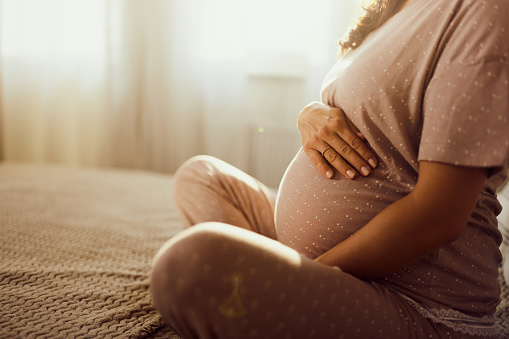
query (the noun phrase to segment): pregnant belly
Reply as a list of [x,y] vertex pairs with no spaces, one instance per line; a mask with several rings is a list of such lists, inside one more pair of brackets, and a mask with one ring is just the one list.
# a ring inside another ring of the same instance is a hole
[[391,175],[387,172],[382,164],[367,177],[359,177],[354,180],[348,180],[341,174],[336,172],[333,179],[326,179],[312,164],[305,154],[301,149],[287,169],[279,188],[276,204],[275,217],[278,240],[284,244],[311,258],[315,258],[350,236],[367,223],[377,214],[391,203],[399,199],[406,193],[402,192],[397,183],[391,181]]

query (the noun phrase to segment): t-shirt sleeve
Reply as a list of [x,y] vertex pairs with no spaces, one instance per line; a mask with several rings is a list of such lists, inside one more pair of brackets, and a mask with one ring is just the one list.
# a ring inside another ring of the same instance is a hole
[[[493,11],[493,7],[486,7],[485,12],[478,8],[470,8],[468,13],[463,15],[462,20],[449,37],[449,42],[444,48],[425,92],[423,103],[423,125],[418,160],[424,160],[466,166],[505,168],[509,157],[509,28],[503,13]],[[504,5],[504,13],[509,14],[508,6]]]

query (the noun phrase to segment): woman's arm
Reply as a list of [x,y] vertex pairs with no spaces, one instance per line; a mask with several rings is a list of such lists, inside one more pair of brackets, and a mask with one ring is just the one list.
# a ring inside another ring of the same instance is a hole
[[344,271],[361,278],[374,279],[391,273],[413,262],[433,250],[458,238],[463,231],[479,198],[479,195],[487,177],[487,169],[456,166],[424,161],[419,164],[419,178],[413,191],[405,197],[389,206],[353,235],[317,258],[316,261],[332,266],[337,266]]

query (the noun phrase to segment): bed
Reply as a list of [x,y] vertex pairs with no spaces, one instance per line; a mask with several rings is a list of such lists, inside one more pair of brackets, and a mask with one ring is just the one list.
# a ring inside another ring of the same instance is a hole
[[[152,305],[149,289],[149,276],[151,261],[159,247],[181,228],[172,198],[172,176],[141,171],[85,168],[3,163],[0,167],[0,338],[178,338],[162,321]],[[504,295],[497,311],[498,322],[505,336],[509,339],[509,290],[501,274],[500,281]]]

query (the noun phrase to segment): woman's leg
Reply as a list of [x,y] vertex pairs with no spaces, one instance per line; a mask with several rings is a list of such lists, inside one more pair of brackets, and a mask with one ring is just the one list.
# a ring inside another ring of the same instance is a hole
[[275,193],[271,192],[267,187],[252,177],[223,161],[209,156],[195,156],[182,165],[174,176],[174,197],[183,223],[186,228],[198,223],[213,221],[225,223],[247,229],[274,239],[276,238],[274,218]]
[[191,228],[177,235],[162,248],[155,260],[151,285],[155,304],[167,324],[183,338],[450,338],[458,338],[457,334],[440,325],[435,324],[423,318],[396,294],[379,285],[358,279],[337,269],[317,263],[278,242],[242,229],[218,223],[208,223]]

